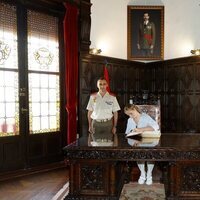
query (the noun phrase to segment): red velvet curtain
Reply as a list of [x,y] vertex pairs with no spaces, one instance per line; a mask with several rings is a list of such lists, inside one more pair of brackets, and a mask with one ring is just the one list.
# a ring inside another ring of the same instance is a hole
[[68,113],[67,124],[67,143],[69,144],[76,140],[77,128],[76,117],[77,119],[77,100],[78,72],[78,8],[75,6],[68,3],[65,3],[66,12],[64,20],[64,34],[65,56],[65,80],[66,88],[66,108]]

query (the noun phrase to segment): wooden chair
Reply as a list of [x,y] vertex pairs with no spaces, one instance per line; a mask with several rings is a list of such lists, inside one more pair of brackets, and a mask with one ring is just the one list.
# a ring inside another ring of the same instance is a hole
[[[143,93],[144,94],[133,96],[132,96],[130,101],[128,102],[138,106],[142,112],[146,113],[154,119],[158,124],[160,128],[160,132],[161,130],[161,111],[160,100],[158,96],[154,95],[145,94]],[[130,171],[130,180],[133,181],[137,181],[140,175],[140,172],[137,166],[136,162],[129,162],[128,164],[128,168]]]

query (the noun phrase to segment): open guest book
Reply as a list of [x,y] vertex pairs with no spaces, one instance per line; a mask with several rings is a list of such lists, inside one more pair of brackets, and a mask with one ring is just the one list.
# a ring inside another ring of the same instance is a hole
[[100,140],[96,140],[98,141],[93,141],[91,142],[91,146],[113,146],[113,141],[109,140],[108,141]]
[[160,144],[159,143],[160,138],[142,138],[139,140],[128,138],[127,139],[128,144],[132,146],[147,147],[154,147]]
[[131,132],[127,134],[126,133],[126,137],[129,137],[137,135],[145,138],[159,138],[161,135],[160,131],[145,131],[143,132]]

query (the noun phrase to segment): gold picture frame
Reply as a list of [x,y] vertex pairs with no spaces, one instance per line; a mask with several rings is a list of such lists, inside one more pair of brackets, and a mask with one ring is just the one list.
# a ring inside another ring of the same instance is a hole
[[[128,60],[163,60],[164,58],[164,6],[128,6],[127,9],[128,17],[127,15],[128,20],[127,31],[128,35],[127,40],[127,56]],[[144,23],[144,18],[149,18],[148,22]]]

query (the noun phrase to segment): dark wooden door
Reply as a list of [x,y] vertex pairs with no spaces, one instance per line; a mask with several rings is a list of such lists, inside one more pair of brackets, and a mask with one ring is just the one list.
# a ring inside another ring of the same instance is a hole
[[50,7],[55,7],[49,11],[48,4],[39,4],[40,10],[30,1],[23,2],[13,1],[12,4],[8,1],[3,1],[0,5],[0,17],[1,21],[0,28],[0,52],[2,55],[0,58],[0,91],[1,95],[0,100],[0,174],[15,170],[33,168],[31,167],[46,164],[62,160],[62,148],[65,144],[65,133],[64,135],[65,126],[63,122],[65,121],[63,86],[64,80],[61,74],[63,74],[63,68],[60,61],[62,56],[62,36],[62,14],[60,8],[57,10],[56,6],[51,3]]

